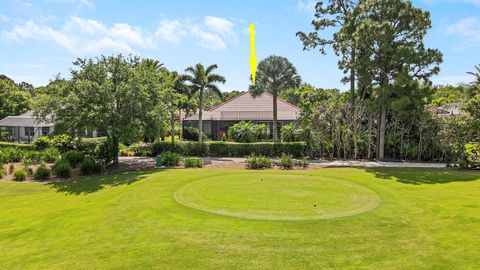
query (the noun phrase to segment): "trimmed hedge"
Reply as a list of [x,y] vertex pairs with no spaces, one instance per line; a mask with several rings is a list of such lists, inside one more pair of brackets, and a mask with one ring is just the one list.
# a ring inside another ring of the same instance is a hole
[[184,156],[201,156],[224,157],[245,157],[253,154],[259,156],[277,157],[286,154],[295,157],[301,157],[305,156],[307,149],[305,143],[301,142],[277,143],[264,142],[256,143],[243,143],[221,142],[209,142],[201,144],[196,142],[178,142],[173,145],[169,142],[158,142],[151,145],[151,153],[154,157],[166,151],[178,153]]
[[0,149],[5,148],[18,148],[24,150],[34,150],[34,148],[32,144],[25,144],[9,142],[0,142]]

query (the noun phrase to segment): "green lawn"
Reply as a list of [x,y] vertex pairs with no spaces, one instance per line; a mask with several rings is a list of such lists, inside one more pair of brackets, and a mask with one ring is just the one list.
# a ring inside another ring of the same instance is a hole
[[450,170],[404,169],[374,169],[333,168],[314,171],[295,171],[171,170],[135,172],[54,184],[0,182],[0,269],[322,269],[326,268],[415,269],[478,269],[480,262],[480,173]]

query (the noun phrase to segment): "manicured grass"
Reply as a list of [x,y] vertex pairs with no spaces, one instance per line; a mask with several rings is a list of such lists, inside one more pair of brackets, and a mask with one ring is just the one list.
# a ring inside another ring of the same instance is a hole
[[[332,168],[315,171],[164,170],[127,173],[55,184],[0,182],[0,269],[322,269],[326,268],[415,269],[474,269],[478,267],[480,248],[480,173],[449,170],[405,169],[377,169]],[[267,220],[283,218],[306,220]],[[377,203],[364,208],[372,200]],[[355,213],[356,206],[364,209]]]

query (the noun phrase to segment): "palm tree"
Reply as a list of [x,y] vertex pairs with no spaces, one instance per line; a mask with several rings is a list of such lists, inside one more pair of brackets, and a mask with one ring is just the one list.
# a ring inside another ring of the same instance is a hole
[[471,84],[478,85],[480,86],[480,65],[476,65],[478,66],[475,66],[476,71],[474,72],[467,72],[467,74],[473,75],[475,77],[475,81],[471,82],[473,83]]
[[293,88],[298,87],[301,81],[301,79],[292,63],[289,62],[287,58],[273,55],[263,60],[258,64],[256,76],[256,82],[254,85],[250,85],[249,91],[253,97],[258,96],[265,92],[270,93],[273,97],[273,141],[278,142],[277,119],[277,99],[280,92]]
[[194,66],[191,66],[185,69],[186,73],[191,73],[184,76],[185,80],[189,81],[191,85],[191,89],[193,92],[198,94],[199,126],[199,136],[198,140],[201,144],[203,140],[203,122],[202,124],[203,116],[203,99],[205,91],[212,91],[220,97],[223,95],[219,89],[216,84],[219,83],[225,83],[226,79],[222,76],[212,72],[219,67],[215,64],[211,65],[206,68],[200,63]]

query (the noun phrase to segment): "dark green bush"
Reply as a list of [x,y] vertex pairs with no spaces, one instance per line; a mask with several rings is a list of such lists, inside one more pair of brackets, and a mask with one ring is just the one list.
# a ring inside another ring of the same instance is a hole
[[458,166],[463,169],[465,169],[469,168],[469,164],[468,160],[463,159],[459,159],[458,162]]
[[181,157],[180,154],[168,151],[161,153],[160,157],[161,159],[161,164],[164,166],[178,166],[180,162]]
[[309,163],[307,159],[303,158],[301,160],[300,158],[298,165],[303,168],[307,168],[309,165]]
[[203,156],[207,156],[209,152],[209,148],[207,144],[206,143],[190,142],[186,142],[181,145],[182,150],[181,154],[185,156],[198,156],[202,157]]
[[45,165],[40,165],[42,166],[39,166],[33,175],[34,179],[39,180],[46,180],[50,177],[51,173],[51,170],[46,167]]
[[23,164],[26,165],[37,164],[41,163],[42,159],[43,156],[41,152],[37,151],[26,151],[23,156]]
[[281,138],[283,142],[288,142],[303,141],[303,137],[307,137],[303,135],[304,131],[303,130],[298,128],[295,123],[293,123],[286,125],[282,126],[281,131]]
[[261,139],[265,139],[268,135],[268,129],[267,125],[263,124],[257,124],[250,122],[240,121],[242,122],[237,123],[233,125],[228,128],[228,137],[232,140],[236,142],[242,142],[246,143],[257,142]]
[[280,158],[279,160],[279,164],[282,169],[289,169],[293,168],[294,164],[291,156],[283,154]]
[[273,163],[271,159],[267,157],[263,156],[250,155],[247,159],[246,162],[246,167],[249,169],[258,169],[271,168],[273,165]]
[[112,139],[111,138],[107,138],[107,139],[97,146],[97,148],[95,151],[96,157],[99,159],[105,160],[106,163],[108,163],[114,159],[118,154],[118,146],[114,144]]
[[32,142],[32,145],[35,150],[43,150],[52,146],[52,142],[50,138],[46,136],[43,136],[39,137]]
[[60,151],[53,147],[45,149],[41,152],[42,156],[42,161],[48,163],[53,163],[57,161],[61,156],[61,155]]
[[0,179],[4,177],[7,173],[6,169],[4,168],[2,163],[0,163]]
[[173,144],[170,142],[156,142],[151,145],[151,155],[153,156],[157,156],[164,152],[168,151],[178,153],[183,153],[182,147],[185,143],[184,142],[180,142]]
[[[183,139],[189,141],[198,141],[199,135],[199,129],[192,127],[184,127],[183,132]],[[203,132],[203,140],[206,140],[207,138],[207,137]]]
[[96,148],[97,150],[97,146],[105,142],[106,138],[104,137],[100,137],[98,138],[81,138],[83,139],[77,141],[76,144],[76,149],[89,155],[94,155]]
[[199,158],[187,158],[184,160],[184,164],[185,168],[202,168],[203,166],[203,160]]
[[58,177],[64,178],[68,178],[71,177],[71,167],[68,161],[63,159],[57,161],[52,168],[52,173]]
[[13,176],[16,181],[22,181],[26,180],[27,176],[28,176],[28,172],[27,171],[23,169],[18,169],[20,170],[16,170],[13,172]]
[[53,137],[51,140],[52,144],[52,145],[58,149],[62,153],[67,151],[76,149],[76,142],[74,138],[68,135],[64,134]]
[[18,148],[24,150],[34,150],[33,145],[31,144],[14,143],[10,142],[0,142],[0,149],[9,148]]
[[102,168],[100,163],[97,163],[94,159],[90,157],[87,157],[83,159],[83,160],[80,164],[80,171],[82,175],[87,175],[96,173],[100,173]]
[[70,165],[74,168],[76,168],[84,158],[85,157],[84,153],[80,152],[76,150],[69,150],[65,152],[64,152],[61,158],[69,162]]
[[24,155],[24,151],[22,149],[14,147],[10,147],[12,148],[6,148],[2,150],[4,152],[6,160],[4,161],[7,162],[18,162],[22,161]]

